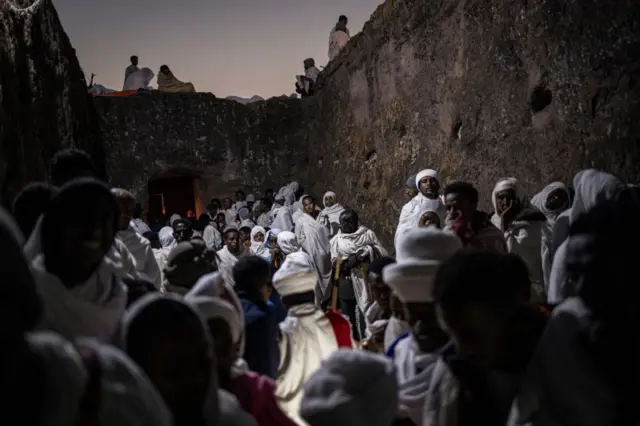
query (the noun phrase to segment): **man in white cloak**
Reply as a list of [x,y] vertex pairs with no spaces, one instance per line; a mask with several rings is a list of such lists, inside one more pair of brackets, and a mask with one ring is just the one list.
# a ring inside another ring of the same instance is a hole
[[338,232],[340,228],[340,215],[345,209],[341,204],[337,202],[336,194],[331,191],[324,194],[323,201],[324,208],[320,213],[317,220],[324,226],[327,228],[329,234],[329,238],[333,238]]
[[240,241],[239,231],[233,227],[229,227],[223,232],[224,247],[217,252],[218,260],[218,270],[223,279],[228,285],[235,286],[235,281],[233,275],[233,268],[240,258],[252,254],[251,249],[246,248]]
[[383,268],[383,279],[393,290],[404,305],[411,331],[407,337],[398,341],[389,354],[394,361],[399,386],[400,412],[402,417],[407,417],[416,425],[422,425],[422,416],[424,404],[433,371],[439,356],[439,350],[448,342],[448,335],[439,327],[432,293],[435,277],[440,264],[446,260],[462,247],[461,241],[453,234],[433,228],[421,228],[408,231],[402,237],[397,248],[397,262]]

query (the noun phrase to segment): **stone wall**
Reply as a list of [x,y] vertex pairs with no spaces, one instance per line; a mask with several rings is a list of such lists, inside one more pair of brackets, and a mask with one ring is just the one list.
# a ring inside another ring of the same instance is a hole
[[99,140],[99,131],[92,102],[87,94],[85,79],[69,40],[61,25],[57,14],[50,0],[0,0],[0,199],[3,205],[8,205],[19,189],[28,182],[47,180],[48,160],[59,148],[75,146],[85,149],[93,155],[99,168],[103,173],[103,154]]
[[[586,167],[602,167],[634,182],[640,181],[640,2],[597,0],[388,0],[377,9],[363,30],[321,74],[318,95],[304,100],[277,99],[245,105],[203,94],[170,95],[155,93],[148,96],[94,99],[100,117],[99,126],[92,126],[91,109],[80,89],[84,82],[76,60],[49,1],[41,0],[48,12],[14,13],[2,18],[3,35],[12,39],[2,47],[2,153],[12,172],[10,182],[21,182],[43,173],[44,161],[58,146],[78,144],[97,152],[92,128],[99,128],[104,150],[108,173],[113,184],[132,188],[143,201],[148,180],[164,172],[189,170],[200,177],[201,199],[228,194],[241,185],[247,190],[278,186],[295,178],[317,196],[333,188],[343,201],[360,210],[363,220],[389,244],[403,200],[401,190],[406,177],[424,167],[438,168],[443,184],[460,178],[476,183],[481,192],[483,207],[488,207],[490,190],[499,176],[517,176],[530,195],[555,178],[569,182],[577,171]],[[44,60],[32,55],[36,48],[45,50]],[[12,166],[21,157],[25,165]]]

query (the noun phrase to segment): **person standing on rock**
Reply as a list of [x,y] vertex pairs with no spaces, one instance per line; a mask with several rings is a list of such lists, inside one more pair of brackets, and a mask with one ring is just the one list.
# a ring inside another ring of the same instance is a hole
[[126,82],[128,77],[133,73],[140,70],[138,66],[139,61],[138,57],[134,55],[130,57],[130,59],[131,65],[128,66],[125,71],[125,76],[124,81]]
[[339,53],[343,47],[347,44],[350,38],[350,34],[347,26],[348,20],[346,16],[341,15],[338,22],[330,32],[329,43],[329,61],[333,60]]

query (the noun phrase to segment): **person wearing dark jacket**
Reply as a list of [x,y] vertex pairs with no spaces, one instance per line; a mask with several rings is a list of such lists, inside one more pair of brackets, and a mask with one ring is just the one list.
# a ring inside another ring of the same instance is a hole
[[246,342],[244,358],[251,370],[275,379],[279,362],[279,352],[277,340],[278,336],[278,326],[272,304],[268,304],[271,278],[270,267],[267,261],[257,256],[248,256],[240,259],[233,268],[233,273],[236,292],[242,304],[245,321],[245,330]]

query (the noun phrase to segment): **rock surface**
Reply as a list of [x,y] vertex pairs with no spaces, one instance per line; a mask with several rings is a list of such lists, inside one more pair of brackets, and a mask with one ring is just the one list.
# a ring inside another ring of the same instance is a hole
[[77,146],[91,153],[101,169],[104,156],[99,141],[99,131],[92,102],[87,94],[86,83],[74,51],[50,0],[0,0],[0,184],[2,205],[8,205],[17,192],[26,182],[46,180],[49,160],[56,151],[64,147]]
[[[555,178],[570,183],[573,175],[584,167],[602,167],[636,183],[640,180],[640,1],[623,0],[613,3],[606,0],[495,0],[488,3],[482,0],[387,0],[321,75],[316,96],[305,99],[274,99],[245,105],[204,94],[156,95],[96,100],[109,175],[114,184],[132,188],[144,202],[147,181],[163,172],[188,170],[200,176],[202,198],[228,194],[241,185],[248,190],[279,186],[295,178],[317,196],[332,188],[345,203],[360,210],[363,222],[377,232],[389,246],[403,200],[402,187],[408,175],[426,167],[438,169],[443,183],[461,179],[473,181],[481,192],[482,207],[488,208],[491,188],[500,176],[517,176],[530,195]],[[8,75],[27,89],[29,78],[20,79],[29,63],[26,59],[11,71],[2,60],[3,95],[16,97],[9,103],[2,99],[2,150],[7,153],[6,141],[12,137],[20,142],[11,146],[12,160],[28,149],[31,153],[21,174],[35,176],[42,171],[43,161],[56,146],[92,140],[85,99],[75,87],[85,83],[56,17],[49,12],[31,35],[50,34],[39,40],[57,60],[34,75],[41,81],[58,77],[57,84],[37,85],[39,103],[54,102],[59,121],[51,121],[52,113],[34,108],[23,118],[6,112],[29,99],[29,92],[8,92]],[[37,110],[50,120],[32,130],[22,123],[17,134],[5,131],[8,122],[32,123]],[[17,17],[3,20],[3,32],[13,35]],[[55,144],[43,141],[53,133]]]

